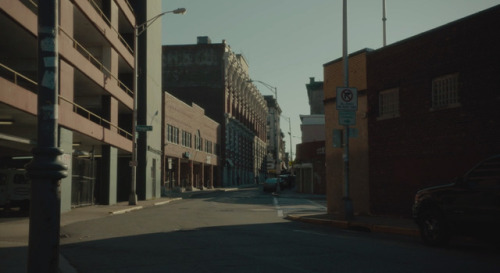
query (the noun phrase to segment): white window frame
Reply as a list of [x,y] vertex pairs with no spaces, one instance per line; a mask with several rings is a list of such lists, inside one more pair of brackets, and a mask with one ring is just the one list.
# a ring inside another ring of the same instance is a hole
[[434,78],[432,81],[431,102],[431,110],[437,110],[458,107],[460,106],[459,99],[459,73],[454,73]]
[[392,88],[390,89],[384,90],[379,93],[379,115],[378,119],[384,119],[395,118],[400,116],[399,88]]

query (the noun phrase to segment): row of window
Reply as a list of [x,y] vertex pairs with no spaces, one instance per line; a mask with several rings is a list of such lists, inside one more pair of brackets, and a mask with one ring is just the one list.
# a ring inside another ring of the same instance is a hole
[[[192,137],[192,133],[182,130],[181,140],[179,137],[179,128],[171,125],[167,125],[167,141],[176,144],[180,144],[185,147],[193,148]],[[195,133],[194,142],[194,147],[196,150],[203,151],[210,154],[215,154],[216,150],[215,144],[211,141],[202,139],[200,135],[199,129],[196,135]]]
[[[432,83],[431,104],[431,109],[439,109],[459,106],[458,77],[458,73],[447,75],[433,79]],[[384,118],[399,117],[399,88],[394,88],[379,92],[379,117]]]

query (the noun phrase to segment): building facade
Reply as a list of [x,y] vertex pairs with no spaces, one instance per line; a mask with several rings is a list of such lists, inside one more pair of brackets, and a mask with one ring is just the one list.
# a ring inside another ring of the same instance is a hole
[[[358,109],[356,118],[355,133],[350,140],[350,175],[351,197],[355,214],[410,216],[413,199],[416,191],[423,187],[447,183],[455,177],[461,176],[478,161],[489,156],[500,153],[500,112],[498,105],[500,47],[500,34],[490,27],[500,23],[500,5],[376,50],[364,50],[349,55],[349,69],[350,87],[358,88]],[[343,149],[334,147],[334,130],[344,130],[339,124],[335,103],[335,88],[342,85],[343,73],[343,61],[339,59],[324,65],[325,83],[326,149],[328,213],[342,213],[343,181],[342,157]]]
[[162,165],[163,175],[163,189],[177,191],[190,190],[195,189],[212,188],[221,178],[218,172],[219,158],[217,154],[219,150],[220,128],[219,124],[206,116],[204,110],[196,104],[188,105],[166,92],[164,93],[163,134],[163,138],[164,156]]
[[257,178],[262,179],[265,174],[266,132],[267,106],[262,96],[256,87],[249,82],[248,67],[245,58],[241,55],[233,53],[225,41],[218,44],[213,44],[208,37],[198,37],[198,44],[188,45],[173,45],[163,46],[162,63],[162,74],[163,89],[188,104],[193,102],[204,109],[207,116],[221,125],[221,132],[219,157],[221,179],[217,181],[215,186],[225,186],[255,183]]
[[[349,140],[349,179],[350,197],[352,201],[355,213],[360,214],[370,214],[370,192],[368,174],[369,167],[368,156],[368,138],[367,119],[365,114],[367,110],[366,90],[367,86],[366,74],[367,66],[366,56],[372,50],[368,49],[364,49],[349,55],[349,86],[358,88],[358,109],[356,113],[355,125],[349,127],[350,132],[357,132],[356,136],[352,135]],[[325,154],[327,193],[327,207],[329,213],[341,214],[345,211],[343,199],[345,190],[344,159],[343,161],[344,149],[345,127],[339,124],[339,117],[336,108],[336,88],[343,86],[344,73],[343,70],[343,60],[340,58],[324,65],[325,123]],[[334,137],[340,137],[340,146],[334,145]]]
[[454,178],[462,175],[479,161],[492,155],[500,153],[500,74],[500,34],[490,27],[500,24],[500,5],[429,31],[378,50],[367,56],[368,108],[367,117],[368,121],[369,141],[371,207],[372,213],[394,215],[409,215],[415,192],[420,188],[449,182]]
[[[120,192],[130,189],[130,179],[122,175],[131,172],[128,163],[132,149],[131,121],[133,105],[133,78],[134,62],[133,33],[136,22],[134,12],[126,0],[90,1],[79,1],[59,0],[59,25],[57,31],[59,66],[58,117],[58,137],[59,145],[64,151],[62,159],[69,167],[68,176],[61,181],[61,211],[69,211],[71,207],[96,203],[111,204],[118,202]],[[29,158],[31,149],[36,145],[37,99],[37,41],[38,31],[37,18],[38,8],[35,1],[1,1],[0,9],[0,119],[11,121],[8,125],[0,125],[0,150],[3,168],[20,168],[25,162],[16,158]]]
[[284,151],[283,140],[282,134],[280,128],[280,123],[281,109],[276,99],[272,96],[264,96],[265,101],[266,99],[268,109],[267,124],[267,176],[275,176],[280,174],[283,167],[282,165],[284,161],[283,158]]
[[323,82],[315,81],[314,77],[311,77],[309,82],[306,86],[310,108],[310,115],[300,115],[301,123],[301,144],[297,145],[297,154],[294,167],[296,176],[297,191],[305,193],[326,194],[325,159],[325,116]]

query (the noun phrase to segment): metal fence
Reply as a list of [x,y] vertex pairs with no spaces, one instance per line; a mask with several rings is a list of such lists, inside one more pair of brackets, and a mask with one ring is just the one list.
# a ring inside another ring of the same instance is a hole
[[72,193],[72,207],[87,206],[94,205],[95,176],[95,161],[90,159],[82,158],[78,158],[73,158]]

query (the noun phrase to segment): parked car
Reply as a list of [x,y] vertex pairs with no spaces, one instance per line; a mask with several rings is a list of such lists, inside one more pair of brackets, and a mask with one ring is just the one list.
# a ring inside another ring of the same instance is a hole
[[478,236],[488,236],[488,239],[498,239],[500,227],[500,154],[486,159],[478,164],[462,176],[457,178],[450,184],[422,189],[416,193],[413,209],[413,216],[420,230],[421,237],[424,243],[433,246],[445,245],[454,235]]
[[280,178],[267,178],[263,184],[263,191],[268,192],[266,191],[271,191],[275,192],[278,191],[277,187],[279,182],[280,184],[280,189],[282,189],[283,185],[282,186],[283,180]]
[[8,169],[2,169],[0,172],[0,207],[18,207],[22,210],[29,210],[30,190],[30,181],[26,174],[26,170]]
[[279,176],[282,180],[282,181],[283,188],[293,188],[295,179],[295,176],[294,176],[290,174],[283,174]]

